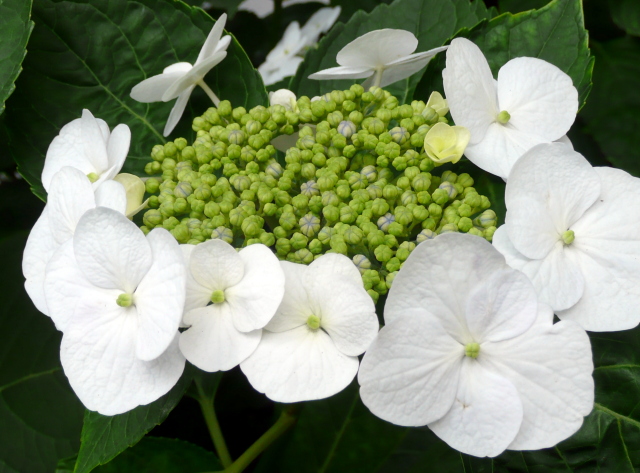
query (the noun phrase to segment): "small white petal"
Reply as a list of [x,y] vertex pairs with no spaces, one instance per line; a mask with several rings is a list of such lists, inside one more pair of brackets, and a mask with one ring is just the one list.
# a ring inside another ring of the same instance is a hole
[[330,273],[343,276],[349,279],[356,285],[363,287],[363,282],[359,271],[351,259],[343,255],[335,253],[328,253],[313,261],[309,266],[310,270],[311,271],[317,274],[326,274]]
[[82,119],[76,119],[63,126],[58,135],[53,140],[48,148],[41,178],[42,178],[43,187],[48,191],[53,177],[62,167],[68,166],[76,168],[83,172],[86,175],[96,171],[93,165],[84,153],[84,140],[82,132]]
[[375,68],[392,62],[396,60],[409,55],[414,52],[418,45],[418,41],[414,34],[408,31],[399,29],[381,29],[379,30],[371,31],[357,38],[345,46],[338,52],[336,60],[339,65],[349,67],[364,67]]
[[192,275],[190,267],[190,261],[191,255],[196,246],[188,244],[182,244],[180,246],[187,269],[186,292],[185,306],[184,310],[185,316],[190,310],[201,307],[205,307],[211,301],[212,291],[198,282]]
[[82,114],[81,123],[84,154],[99,175],[110,166],[108,158],[108,154],[106,149],[107,143],[104,139],[101,127],[98,122],[88,109],[84,109]]
[[362,401],[376,416],[395,424],[407,426],[421,426],[438,420],[450,410],[455,398],[464,351],[464,347],[448,335],[436,317],[422,310],[409,315],[400,315],[381,329],[376,339],[365,354],[359,370],[358,379]]
[[49,315],[44,289],[45,267],[59,246],[52,234],[49,222],[49,207],[45,206],[42,213],[32,229],[27,240],[23,255],[22,264],[22,269],[25,280],[25,290],[38,310],[44,314]]
[[329,336],[321,330],[312,330],[305,325],[288,331],[276,333],[263,331],[262,339],[255,352],[246,360],[239,365],[254,388],[276,402],[296,402],[326,398],[340,392],[353,380],[358,370],[358,358],[344,355],[335,346]]
[[313,46],[318,40],[319,35],[328,32],[339,16],[342,8],[338,6],[333,8],[322,8],[316,11],[307,21],[301,30],[302,36],[306,38],[308,46]]
[[230,45],[232,38],[230,35],[226,35],[221,38],[216,47],[214,52],[225,51],[227,50],[229,45]]
[[198,245],[191,251],[190,266],[190,271],[196,281],[203,286],[209,288],[212,293],[215,290],[224,290],[237,284],[241,281],[245,273],[244,262],[233,247],[229,244],[219,239],[212,239]]
[[196,65],[200,63],[204,60],[212,55],[217,49],[218,44],[222,35],[226,23],[227,17],[226,13],[223,13],[215,23],[205,41],[196,61]]
[[180,72],[182,76],[188,72],[193,68],[192,64],[185,62],[179,62],[166,67],[163,71],[163,74],[172,74],[176,72]]
[[302,264],[298,264],[285,261],[281,261],[280,264],[285,276],[285,289],[283,298],[274,316],[264,328],[272,332],[283,332],[306,324],[308,317],[313,314],[307,292],[304,283],[305,277],[308,267]]
[[380,87],[384,87],[388,85],[409,77],[424,68],[433,57],[440,52],[446,50],[449,46],[444,46],[424,52],[416,53],[396,60],[386,65],[381,81]]
[[108,167],[110,168],[117,167],[116,174],[121,170],[129,151],[131,136],[131,132],[129,128],[126,124],[118,124],[112,131],[107,144],[108,162]]
[[453,448],[463,453],[480,457],[495,457],[506,449],[519,431],[523,417],[523,407],[516,389],[510,381],[486,369],[477,361],[466,358],[463,363],[455,401],[446,415],[429,426],[438,436]]
[[300,64],[303,62],[304,58],[298,56],[294,56],[277,63],[269,62],[263,63],[258,69],[263,78],[265,85],[271,85],[287,77],[293,76],[296,72]]
[[188,102],[190,96],[195,86],[195,84],[185,90],[182,94],[179,95],[174,106],[171,111],[163,132],[163,136],[167,137],[173,130],[179,121],[185,109]]
[[116,181],[108,180],[103,182],[96,188],[94,193],[95,197],[95,205],[99,207],[107,207],[117,211],[118,212],[123,214],[126,212],[127,202],[126,192],[122,184]]
[[[163,96],[166,91],[174,82],[183,77],[186,71],[177,71],[175,72],[171,72],[159,74],[151,77],[141,82],[132,88],[130,95],[133,99],[139,102],[146,103],[157,102],[162,101]],[[189,64],[189,69],[192,67]]]
[[167,89],[162,98],[165,102],[176,98],[192,86],[197,85],[209,71],[223,60],[227,55],[226,51],[219,51],[206,58],[187,72],[184,76],[176,81]]
[[191,323],[191,327],[180,334],[180,348],[187,360],[199,368],[207,372],[224,371],[230,370],[246,359],[255,351],[262,337],[262,330],[256,330],[249,332],[241,332],[236,329],[233,322],[235,314],[229,304],[223,303],[195,309],[189,312],[188,317]]
[[85,212],[95,207],[95,199],[92,184],[83,172],[75,168],[66,166],[53,176],[48,197],[50,220],[50,227],[53,235],[57,242],[61,244],[73,237],[78,222]]
[[373,75],[375,71],[369,67],[361,67],[339,66],[317,72],[308,76],[309,79],[320,80],[343,79],[359,79],[369,77]]

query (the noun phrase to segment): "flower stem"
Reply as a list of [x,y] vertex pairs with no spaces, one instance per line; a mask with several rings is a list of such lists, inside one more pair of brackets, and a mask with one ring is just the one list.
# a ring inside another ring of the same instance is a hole
[[375,73],[373,86],[378,87],[380,87],[382,77],[383,73],[383,69],[382,68],[378,68]]
[[198,397],[197,399],[199,403],[212,440],[216,451],[222,464],[225,468],[229,467],[233,462],[227,447],[214,410],[214,398],[215,392],[209,396],[205,393],[200,383],[196,379],[196,384],[198,392]]
[[220,100],[216,95],[203,80],[201,80],[196,83],[205,91],[205,92],[209,97],[212,101],[216,107],[220,104]]

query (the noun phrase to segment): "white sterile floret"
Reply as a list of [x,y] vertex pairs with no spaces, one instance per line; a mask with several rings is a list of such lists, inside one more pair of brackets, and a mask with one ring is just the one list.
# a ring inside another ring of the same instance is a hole
[[169,232],[163,229],[154,229],[145,237],[138,227],[123,215],[111,209],[102,207],[86,212],[78,224],[73,238],[61,246],[48,264],[45,279],[45,293],[51,317],[63,333],[61,348],[61,364],[72,388],[86,407],[105,415],[119,414],[156,400],[174,386],[183,372],[185,360],[178,348],[178,329],[184,308],[186,276],[185,263],[178,244]]
[[382,87],[406,78],[421,70],[437,53],[446,50],[448,46],[439,47],[425,52],[412,54],[418,46],[418,41],[414,34],[408,31],[399,29],[382,29],[369,32],[349,43],[338,52],[336,60],[340,66],[327,69],[310,75],[309,79],[325,80],[370,78],[362,84],[367,90],[371,85]]
[[254,352],[262,336],[262,329],[272,318],[283,297],[285,285],[285,277],[277,258],[269,248],[261,244],[250,245],[238,252],[229,244],[219,239],[215,239],[196,245],[181,245],[188,269],[185,310],[183,324],[190,327],[180,335],[180,349],[188,360],[197,367],[209,372],[232,369]]
[[116,126],[111,133],[108,126],[103,120],[95,118],[89,110],[83,109],[82,118],[75,119],[64,126],[49,145],[41,178],[43,186],[48,192],[53,176],[66,165],[80,170],[93,182],[95,187],[104,181],[111,179],[116,176],[122,167],[129,151],[131,133],[128,125],[122,124]]
[[227,14],[222,14],[211,30],[200,52],[194,65],[186,62],[179,62],[165,68],[162,73],[144,80],[133,88],[130,94],[132,98],[142,103],[146,103],[162,101],[166,102],[178,98],[171,111],[163,132],[164,136],[168,136],[173,130],[179,121],[184,111],[190,95],[196,86],[200,86],[217,106],[221,101],[204,81],[204,77],[210,70],[221,62],[227,55],[227,49],[231,41],[231,36],[227,35],[221,38],[226,21]]
[[537,145],[520,158],[513,167],[506,188],[506,223],[497,230],[493,239],[494,246],[503,253],[511,266],[524,272],[532,281],[542,300],[551,305],[562,320],[573,320],[589,331],[613,331],[633,328],[640,323],[640,194],[640,180],[619,169],[600,167],[593,168],[583,156],[561,143]]
[[457,125],[467,127],[472,134],[465,154],[475,165],[506,180],[515,161],[525,152],[537,144],[551,142],[562,138],[574,122],[578,108],[578,93],[569,76],[552,64],[537,58],[521,57],[510,60],[499,70],[497,82],[493,77],[486,59],[478,47],[466,38],[455,38],[447,51],[446,67],[443,71],[443,83],[451,115]]
[[240,366],[254,388],[276,402],[295,402],[326,398],[339,392],[351,382],[357,373],[359,362],[357,357],[365,351],[375,337],[379,327],[372,298],[365,291],[358,268],[345,256],[337,254],[325,254],[308,266],[287,262],[281,262],[286,278],[284,298],[275,315],[265,328],[258,348]]
[[[265,18],[273,13],[275,8],[274,0],[243,0],[238,7],[238,11],[246,11],[251,12],[260,18]],[[281,7],[285,8],[295,4],[312,3],[320,3],[326,5],[330,5],[330,0],[284,0]]]
[[269,101],[271,106],[276,105],[281,105],[286,109],[290,111],[297,111],[297,98],[295,94],[291,91],[287,89],[278,89],[280,90],[269,92]]
[[358,376],[362,401],[374,414],[392,423],[407,426],[426,426],[456,450],[475,456],[496,456],[506,449],[531,450],[550,447],[576,432],[593,406],[594,397],[593,366],[589,339],[585,331],[573,322],[565,321],[554,324],[550,307],[538,302],[535,290],[525,275],[508,267],[500,254],[484,239],[467,234],[447,233],[417,245],[395,278],[386,302],[384,315],[386,324],[363,358]]
[[44,292],[45,268],[56,250],[73,236],[79,220],[85,212],[98,206],[110,207],[124,214],[127,204],[125,189],[121,184],[112,180],[105,181],[95,189],[84,173],[80,169],[65,166],[54,175],[49,185],[48,202],[29,235],[23,255],[22,266],[25,283],[25,289],[38,310],[48,315],[48,310]]

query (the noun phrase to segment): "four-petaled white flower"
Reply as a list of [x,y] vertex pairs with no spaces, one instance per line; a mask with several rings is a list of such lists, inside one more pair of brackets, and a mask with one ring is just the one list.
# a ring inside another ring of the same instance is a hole
[[103,181],[95,190],[83,171],[65,165],[54,175],[49,184],[48,201],[42,213],[29,234],[23,256],[22,267],[25,278],[25,289],[38,310],[48,315],[48,310],[44,292],[44,277],[47,264],[59,246],[72,238],[79,220],[85,212],[98,206],[109,207],[121,213],[125,212],[127,204],[125,189],[121,184],[112,180]]
[[365,351],[375,337],[379,327],[372,298],[365,291],[359,271],[348,257],[337,254],[325,254],[308,266],[287,262],[281,262],[286,278],[284,298],[275,315],[263,331],[262,340],[253,354],[239,365],[254,388],[271,399],[280,402],[293,402],[326,398],[344,389],[354,378],[358,370],[359,361],[357,357]]
[[418,46],[418,41],[414,34],[406,30],[394,29],[382,29],[369,32],[359,37],[345,46],[338,52],[336,60],[340,66],[331,68],[311,74],[308,78],[320,80],[353,79],[370,78],[362,84],[367,89],[371,86],[383,87],[408,77],[421,70],[437,53],[446,50],[448,46],[439,47],[425,52],[412,54]]
[[122,167],[129,151],[131,136],[130,128],[124,124],[118,124],[111,133],[108,126],[103,120],[95,118],[89,110],[83,109],[82,118],[73,120],[64,126],[53,140],[48,148],[41,178],[43,186],[48,192],[53,176],[61,169],[66,166],[77,168],[85,174],[96,187],[106,180],[114,178]]
[[105,415],[115,415],[152,402],[170,390],[181,376],[186,362],[178,348],[178,330],[183,311],[185,298],[186,268],[179,245],[168,231],[156,228],[145,237],[141,230],[123,215],[111,209],[101,207],[86,212],[78,224],[73,238],[62,245],[49,262],[45,278],[45,292],[50,316],[62,331],[61,364],[72,388],[86,407]]
[[520,158],[514,166],[508,180],[505,199],[507,209],[506,223],[497,230],[493,239],[494,246],[503,253],[511,266],[524,272],[532,281],[542,299],[551,306],[562,320],[573,320],[589,331],[615,331],[633,328],[640,323],[640,191],[640,180],[619,169],[604,167],[593,168],[583,156],[560,142],[536,146]]
[[186,62],[177,63],[165,68],[162,73],[146,79],[131,89],[131,97],[139,102],[146,103],[162,101],[166,102],[178,98],[171,111],[163,132],[164,136],[168,136],[174,129],[181,117],[191,94],[196,86],[200,86],[217,106],[220,101],[215,94],[203,80],[205,75],[225,58],[227,54],[226,50],[231,42],[231,36],[227,35],[221,38],[226,21],[226,14],[222,14],[211,30],[202,48],[194,65]]
[[413,251],[394,280],[386,302],[384,315],[386,324],[363,358],[358,377],[362,401],[376,415],[392,423],[408,426],[426,425],[453,448],[474,456],[496,456],[506,449],[529,450],[550,447],[577,431],[593,406],[594,397],[593,368],[589,337],[576,323],[565,321],[553,324],[553,313],[547,305],[538,303],[535,290],[525,275],[508,267],[503,257],[485,240],[468,234],[448,233],[422,243]]
[[525,152],[537,144],[551,142],[562,138],[574,122],[578,108],[578,93],[569,76],[552,64],[538,58],[520,57],[508,61],[500,70],[496,81],[483,54],[475,44],[465,38],[456,38],[451,42],[446,59],[446,67],[443,71],[443,83],[451,115],[457,125],[467,127],[472,134],[465,154],[475,165],[506,180],[515,161]]
[[186,305],[183,323],[189,328],[180,335],[180,349],[187,359],[196,366],[208,372],[232,369],[254,352],[260,341],[263,328],[273,316],[282,299],[284,292],[285,277],[277,258],[271,250],[262,244],[251,245],[238,252],[229,244],[219,239],[213,239],[198,245],[181,245],[188,269]]

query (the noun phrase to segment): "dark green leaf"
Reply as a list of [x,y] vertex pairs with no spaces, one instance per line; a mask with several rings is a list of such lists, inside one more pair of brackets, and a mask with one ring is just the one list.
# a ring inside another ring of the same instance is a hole
[[612,19],[618,27],[622,29],[629,34],[636,36],[640,36],[640,3],[636,0],[610,0],[609,3]]
[[498,2],[500,11],[503,12],[517,13],[529,10],[537,9],[541,8],[547,4],[550,0],[499,0]]
[[[68,0],[64,1],[38,0],[34,6],[33,16],[37,24],[29,44],[29,53],[23,65],[24,71],[18,82],[18,89],[11,99],[11,107],[6,122],[10,132],[10,150],[21,172],[39,195],[43,195],[40,178],[47,147],[63,125],[80,116],[83,108],[89,108],[94,115],[105,120],[112,128],[119,123],[128,124],[132,132],[131,151],[125,166],[126,171],[141,174],[153,145],[165,141],[161,133],[174,102],[143,104],[129,98],[131,88],[147,77],[161,73],[164,67],[179,61],[194,62],[213,23],[212,19],[200,9],[169,0]],[[234,40],[229,47],[227,58],[207,75],[206,80],[221,99],[230,99],[235,106],[251,107],[266,103],[267,97],[261,78],[238,43]],[[202,114],[212,103],[198,90],[192,97],[191,110],[187,111],[174,135],[191,137],[190,121],[194,116]]]
[[5,473],[48,473],[53,471],[58,459],[72,455],[78,450],[83,408],[69,386],[60,366],[59,355],[61,335],[55,328],[50,319],[36,310],[23,288],[24,279],[21,273],[21,258],[26,239],[23,233],[0,240],[0,254],[2,258],[2,270],[0,274],[0,286],[2,293],[2,303],[0,307],[0,404],[0,472]]
[[[337,66],[336,56],[340,49],[361,35],[377,29],[388,28],[404,29],[414,33],[419,41],[417,52],[425,51],[442,45],[461,28],[473,26],[483,19],[492,16],[482,2],[470,2],[466,0],[395,0],[391,5],[382,4],[369,13],[359,11],[344,25],[338,24],[321,40],[316,49],[309,50],[291,83],[291,88],[298,96],[305,95],[311,97],[323,94],[332,90],[348,88],[355,81],[351,80],[333,80],[323,81],[311,80],[307,78],[311,73]],[[403,102],[411,100],[415,88],[421,76],[421,71],[408,78],[386,87]]]
[[15,88],[14,83],[21,71],[21,65],[26,53],[26,46],[34,24],[30,20],[31,0],[0,0],[0,115],[4,112],[5,102]]
[[164,396],[149,405],[138,407],[124,414],[113,416],[105,416],[86,410],[81,438],[81,445],[74,473],[88,473],[98,466],[107,463],[123,451],[137,443],[147,432],[163,421],[180,400],[191,382],[192,376],[191,370],[187,368],[175,387]]
[[610,162],[636,176],[640,176],[640,135],[636,132],[640,126],[638,111],[640,107],[640,89],[638,89],[638,79],[640,75],[640,40],[629,37],[602,43],[593,42],[593,49],[598,61],[594,73],[594,87],[588,103],[580,113],[586,124],[586,128],[592,135]]
[[[591,78],[594,60],[589,51],[588,44],[588,35],[585,29],[581,0],[553,0],[546,6],[538,10],[524,12],[516,14],[505,13],[487,22],[482,23],[468,31],[462,31],[459,36],[467,37],[479,46],[485,55],[495,76],[502,65],[516,57],[525,56],[543,59],[557,66],[571,77],[579,93],[580,104],[584,105],[591,87]],[[442,83],[441,72],[444,66],[444,57],[430,62],[425,74],[416,91],[416,96],[427,96],[433,90],[442,91]]]

